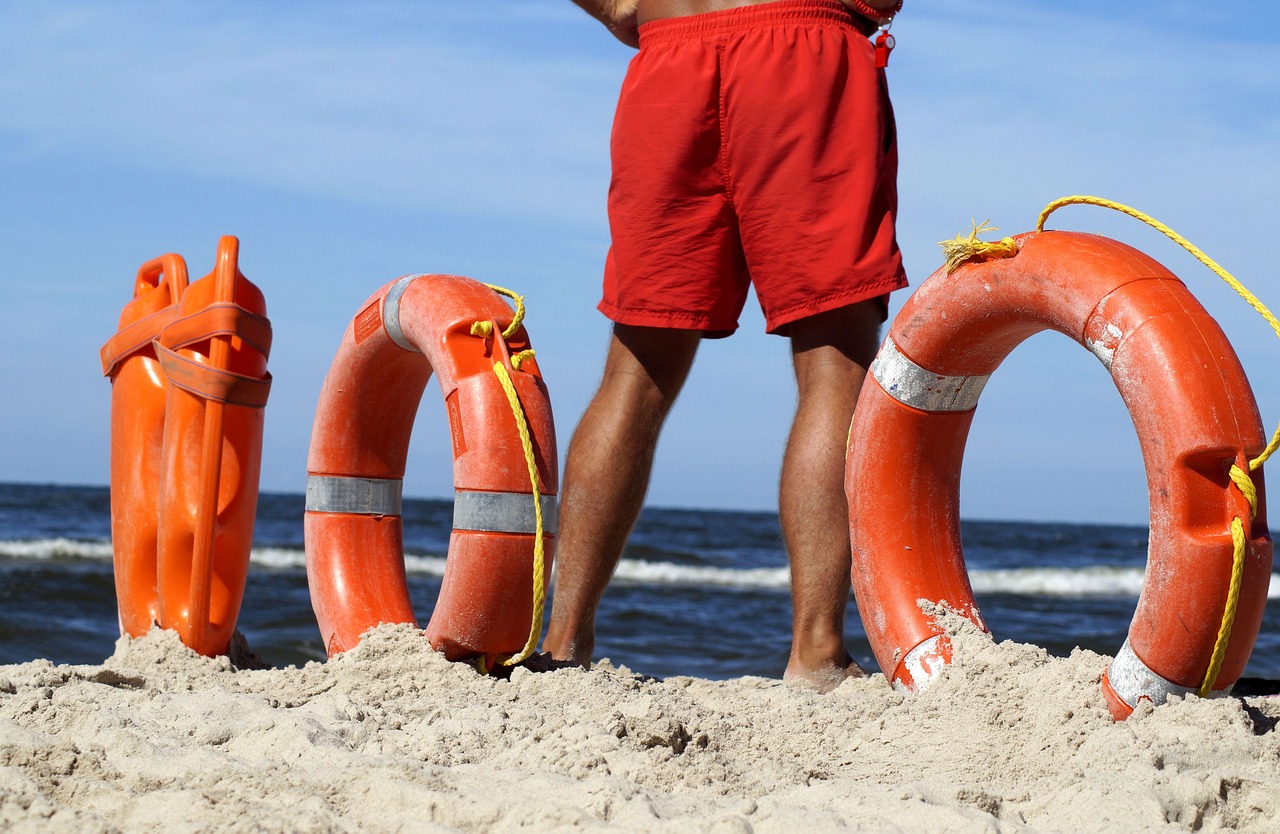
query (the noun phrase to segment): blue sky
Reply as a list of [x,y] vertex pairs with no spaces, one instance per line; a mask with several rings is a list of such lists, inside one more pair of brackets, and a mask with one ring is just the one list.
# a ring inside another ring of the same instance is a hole
[[[301,492],[315,399],[344,327],[369,293],[405,272],[456,272],[526,293],[529,329],[552,394],[562,450],[597,381],[609,326],[594,309],[608,237],[604,210],[612,104],[630,52],[567,0],[423,0],[359,3],[311,2],[0,2],[0,283],[7,315],[0,340],[0,480],[104,485],[108,480],[109,384],[100,376],[97,348],[111,335],[139,264],[166,251],[184,255],[194,278],[210,271],[219,234],[240,236],[242,270],[264,290],[275,331],[262,489]],[[1031,228],[1042,205],[1064,194],[1095,193],[1151,212],[1198,243],[1276,308],[1274,202],[1280,195],[1280,18],[1275,4],[1256,0],[1205,16],[1201,3],[907,0],[890,69],[902,148],[900,240],[914,287],[941,263],[936,243],[987,217],[1007,234]],[[1146,523],[1146,488],[1137,439],[1102,365],[1080,347],[1057,334],[1041,334],[1020,347],[991,380],[978,411],[966,456],[961,508],[965,518]],[[738,336],[705,346],[664,438],[648,500],[656,506],[769,509],[794,395],[785,340],[766,336],[751,300]],[[1253,383],[1268,432],[1280,417],[1276,341],[1269,328],[1209,272],[1138,223],[1097,209],[1068,208],[1050,225],[1112,235],[1148,252],[1182,275],[1234,341]],[[424,399],[410,455],[406,494],[436,498],[452,492],[444,411],[434,385]]]

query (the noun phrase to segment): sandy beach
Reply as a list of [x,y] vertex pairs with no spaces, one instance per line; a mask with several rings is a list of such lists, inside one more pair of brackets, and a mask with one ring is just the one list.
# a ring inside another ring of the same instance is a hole
[[355,650],[327,662],[280,669],[237,668],[230,659],[197,657],[168,632],[120,642],[102,666],[57,666],[43,660],[0,668],[0,828],[9,831],[551,831],[593,827],[632,831],[781,832],[843,830],[897,832],[1275,831],[1280,807],[1280,698],[1191,700],[1140,708],[1128,722],[1112,723],[1096,685],[1108,658],[1082,650],[1063,660],[1027,644],[996,643],[959,623],[954,638],[960,659],[928,691],[913,697],[893,692],[880,675],[850,681],[822,696],[765,678],[653,680],[603,662],[587,672],[540,661],[503,681],[442,660],[410,627],[381,627]]

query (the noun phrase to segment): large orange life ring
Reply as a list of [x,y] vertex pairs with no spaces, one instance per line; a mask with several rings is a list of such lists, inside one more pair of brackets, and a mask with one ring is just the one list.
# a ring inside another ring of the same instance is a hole
[[[1101,682],[1113,715],[1123,719],[1142,698],[1162,704],[1168,694],[1227,693],[1244,669],[1260,627],[1272,564],[1272,544],[1266,523],[1261,470],[1253,472],[1258,504],[1251,522],[1248,502],[1229,474],[1263,450],[1265,442],[1255,401],[1244,371],[1221,329],[1180,281],[1157,262],[1128,246],[1094,235],[1054,231],[1021,235],[1016,256],[962,266],[950,275],[940,269],[917,290],[898,314],[860,396],[851,432],[846,475],[853,554],[852,581],[862,622],[880,667],[895,685],[914,690],[933,679],[952,654],[943,629],[920,602],[938,603],[984,627],[965,569],[959,526],[959,478],[964,446],[982,386],[1001,361],[1029,335],[1055,329],[1085,346],[1106,365],[1131,414],[1141,445],[1149,489],[1150,541],[1146,577],[1127,638]],[[1231,526],[1242,518],[1242,557],[1237,564]],[[1234,586],[1239,594],[1233,617],[1229,601]],[[1219,639],[1225,623],[1230,639]]]
[[177,631],[186,645],[207,656],[225,653],[235,629],[245,588],[256,511],[262,445],[263,411],[270,389],[270,376],[265,370],[272,337],[262,293],[238,269],[238,239],[228,236],[220,238],[214,272],[188,286],[185,262],[174,254],[144,264],[135,283],[135,297],[122,314],[120,331],[102,348],[103,367],[113,381],[112,486],[113,548],[122,633],[140,637],[154,624]]
[[[310,593],[324,644],[330,656],[355,647],[366,630],[383,623],[416,623],[405,576],[401,495],[411,431],[421,396],[433,371],[444,395],[452,439],[455,498],[453,526],[441,591],[425,633],[432,646],[452,660],[481,657],[488,663],[529,649],[541,628],[541,611],[535,611],[535,590],[545,594],[554,539],[558,463],[550,401],[523,328],[497,291],[468,278],[447,275],[407,275],[377,290],[350,323],[322,388],[309,450],[305,538]],[[535,561],[541,533],[546,570],[535,580]],[[527,449],[521,439],[519,411],[527,422]],[[509,380],[519,407],[516,411],[502,381]]]

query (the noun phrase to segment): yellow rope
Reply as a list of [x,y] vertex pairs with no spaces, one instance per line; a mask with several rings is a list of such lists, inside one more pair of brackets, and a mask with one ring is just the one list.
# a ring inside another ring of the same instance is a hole
[[[1199,249],[1166,225],[1144,213],[1123,204],[1093,196],[1075,195],[1058,199],[1047,205],[1038,218],[1036,231],[1041,232],[1049,215],[1061,207],[1074,204],[1093,205],[1118,211],[1149,225],[1176,243],[1225,281],[1270,324],[1275,333],[1280,337],[1280,323],[1267,307],[1236,279]],[[1242,520],[1238,517],[1232,519],[1233,560],[1231,578],[1223,616],[1208,668],[1197,693],[1206,698],[1211,692],[1219,674],[1234,623],[1241,589],[1248,537]],[[1230,478],[1246,499],[1250,507],[1249,518],[1251,524],[1256,515],[1258,499],[1256,487],[1248,473],[1234,463],[1230,470]],[[1257,470],[1280,446],[1280,427],[1276,429],[1263,452],[1248,462],[1249,471]]]
[[1202,698],[1208,697],[1211,693],[1218,676],[1230,638],[1237,610],[1243,575],[1247,538],[1240,517],[1232,518],[1231,530],[1233,543],[1233,558],[1231,578],[1223,616],[1208,667],[1197,693]]
[[494,363],[494,370],[506,394],[516,422],[530,478],[536,520],[534,550],[533,585],[533,610],[529,637],[523,649],[516,655],[502,662],[504,666],[515,666],[531,655],[541,633],[545,600],[545,565],[543,539],[543,521],[536,463],[533,451],[530,431],[511,378],[503,363]]
[[[503,331],[502,335],[504,339],[508,339],[519,329],[525,315],[524,297],[514,291],[492,284],[485,285],[498,294],[508,297],[515,301],[516,307],[514,316],[510,325]],[[473,335],[478,335],[473,332]]]
[[966,235],[960,232],[954,239],[938,242],[944,253],[946,273],[950,274],[966,262],[977,259],[986,260],[1011,257],[1017,253],[1017,245],[1013,238],[1007,237],[995,242],[986,242],[978,239],[978,235],[999,230],[989,224],[988,220],[980,224],[973,221],[972,230]]
[[[528,639],[523,649],[517,654],[501,660],[503,666],[513,666],[525,660],[531,655],[541,633],[545,604],[545,567],[543,519],[537,469],[528,423],[510,375],[503,362],[496,362],[493,368],[506,395],[515,420],[530,478],[535,512],[535,530],[533,584],[533,611]],[[493,291],[514,300],[516,307],[512,322],[500,335],[505,342],[521,327],[525,312],[523,296],[497,285],[485,284]],[[487,339],[493,335],[494,323],[487,320],[474,322],[470,329],[471,335]],[[535,355],[535,350],[527,349],[510,355],[512,370],[520,370],[522,363]],[[483,656],[477,660],[477,668],[483,675],[488,673],[487,658]]]
[[[525,313],[524,297],[513,291],[493,284],[485,284],[489,288],[499,294],[514,300],[516,305],[515,312],[511,323],[502,333],[503,339],[509,339],[521,326]],[[488,338],[493,334],[493,323],[487,320],[474,322],[470,330],[470,335]],[[513,367],[518,368],[513,357]]]

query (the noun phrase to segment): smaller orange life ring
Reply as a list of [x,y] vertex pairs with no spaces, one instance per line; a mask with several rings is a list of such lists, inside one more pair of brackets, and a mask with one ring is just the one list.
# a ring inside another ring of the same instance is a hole
[[[498,658],[528,651],[541,626],[541,611],[535,611],[535,590],[546,591],[554,539],[558,463],[550,401],[522,325],[513,328],[513,311],[495,290],[471,279],[452,275],[407,275],[377,290],[351,322],[323,385],[309,451],[305,538],[309,587],[323,642],[330,656],[355,647],[366,630],[384,623],[417,623],[408,591],[404,562],[401,493],[412,426],[423,391],[433,371],[443,392],[451,431],[455,491],[454,521],[440,594],[425,633],[432,646],[452,660],[481,657],[491,666]],[[503,376],[509,380],[527,426],[525,447]],[[534,579],[540,526],[547,569]]]
[[[985,629],[965,568],[959,526],[959,478],[964,446],[979,395],[988,377],[1014,348],[1031,334],[1050,328],[1087,347],[1106,366],[1133,419],[1143,453],[1150,501],[1150,542],[1146,577],[1127,639],[1103,677],[1102,688],[1113,715],[1123,719],[1142,698],[1162,704],[1168,694],[1224,694],[1241,675],[1260,627],[1272,565],[1272,543],[1266,522],[1261,469],[1251,473],[1258,497],[1255,515],[1230,472],[1263,451],[1265,440],[1252,390],[1226,336],[1181,282],[1157,262],[1130,247],[1098,236],[1053,231],[1019,236],[1016,255],[935,273],[913,295],[898,314],[860,396],[851,432],[846,474],[853,556],[852,582],[862,621],[880,667],[895,685],[914,690],[932,680],[952,655],[944,631],[919,603],[928,601],[961,613]],[[1243,529],[1242,559],[1237,559],[1232,523]]]
[[262,294],[238,269],[238,239],[228,236],[220,239],[214,272],[188,286],[186,264],[178,255],[167,255],[144,264],[135,283],[135,296],[121,315],[120,330],[102,349],[104,372],[113,380],[112,483],[113,548],[122,633],[140,637],[154,624],[177,631],[186,645],[207,656],[225,652],[234,633],[247,576],[258,494],[264,407],[271,386],[266,367],[272,334]]

